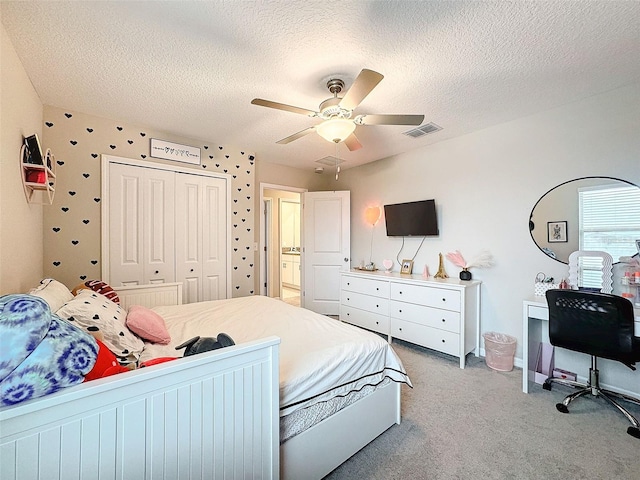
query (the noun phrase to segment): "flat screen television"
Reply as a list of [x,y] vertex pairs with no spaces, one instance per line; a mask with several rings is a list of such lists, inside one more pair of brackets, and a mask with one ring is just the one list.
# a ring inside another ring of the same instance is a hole
[[439,236],[435,203],[434,199],[420,201],[384,205],[385,219],[386,224],[387,236]]

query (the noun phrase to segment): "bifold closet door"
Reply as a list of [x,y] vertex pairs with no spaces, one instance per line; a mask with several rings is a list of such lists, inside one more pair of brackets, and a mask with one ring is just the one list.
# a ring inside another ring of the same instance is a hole
[[183,283],[183,303],[189,303],[227,298],[227,205],[226,180],[219,178],[176,173],[176,281]]
[[109,197],[110,205],[109,228],[109,283],[117,286],[175,282],[175,246],[174,242],[175,218],[175,181],[173,172],[113,163],[109,167]]

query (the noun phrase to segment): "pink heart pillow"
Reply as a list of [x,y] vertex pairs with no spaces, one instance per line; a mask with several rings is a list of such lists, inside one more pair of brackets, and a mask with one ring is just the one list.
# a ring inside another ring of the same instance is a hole
[[129,307],[126,319],[126,324],[129,329],[140,337],[153,343],[157,343],[165,345],[170,343],[171,339],[170,335],[165,325],[163,318],[154,311],[142,306],[133,305]]

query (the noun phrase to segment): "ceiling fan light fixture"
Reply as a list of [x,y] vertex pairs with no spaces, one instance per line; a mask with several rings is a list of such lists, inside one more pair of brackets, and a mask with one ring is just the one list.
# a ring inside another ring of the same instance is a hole
[[339,143],[343,141],[353,133],[356,127],[355,123],[351,120],[342,118],[331,118],[316,126],[316,132],[322,137],[328,141],[334,143]]

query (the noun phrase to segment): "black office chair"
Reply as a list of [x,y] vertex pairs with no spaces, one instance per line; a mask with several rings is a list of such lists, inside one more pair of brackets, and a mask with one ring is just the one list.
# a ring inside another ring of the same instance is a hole
[[556,404],[556,408],[563,413],[569,413],[568,406],[574,399],[586,394],[600,396],[620,411],[632,424],[627,430],[628,434],[640,439],[640,425],[636,419],[612,397],[616,397],[640,404],[640,399],[602,389],[599,384],[599,373],[597,367],[597,357],[618,361],[635,371],[635,362],[640,362],[640,339],[634,336],[634,312],[632,303],[627,299],[616,295],[569,290],[560,290],[556,289],[545,292],[549,309],[549,337],[552,345],[591,355],[591,365],[588,382],[584,384],[579,382],[549,377],[543,385],[543,389],[550,390],[552,382],[567,385],[580,389],[564,398],[562,403]]

